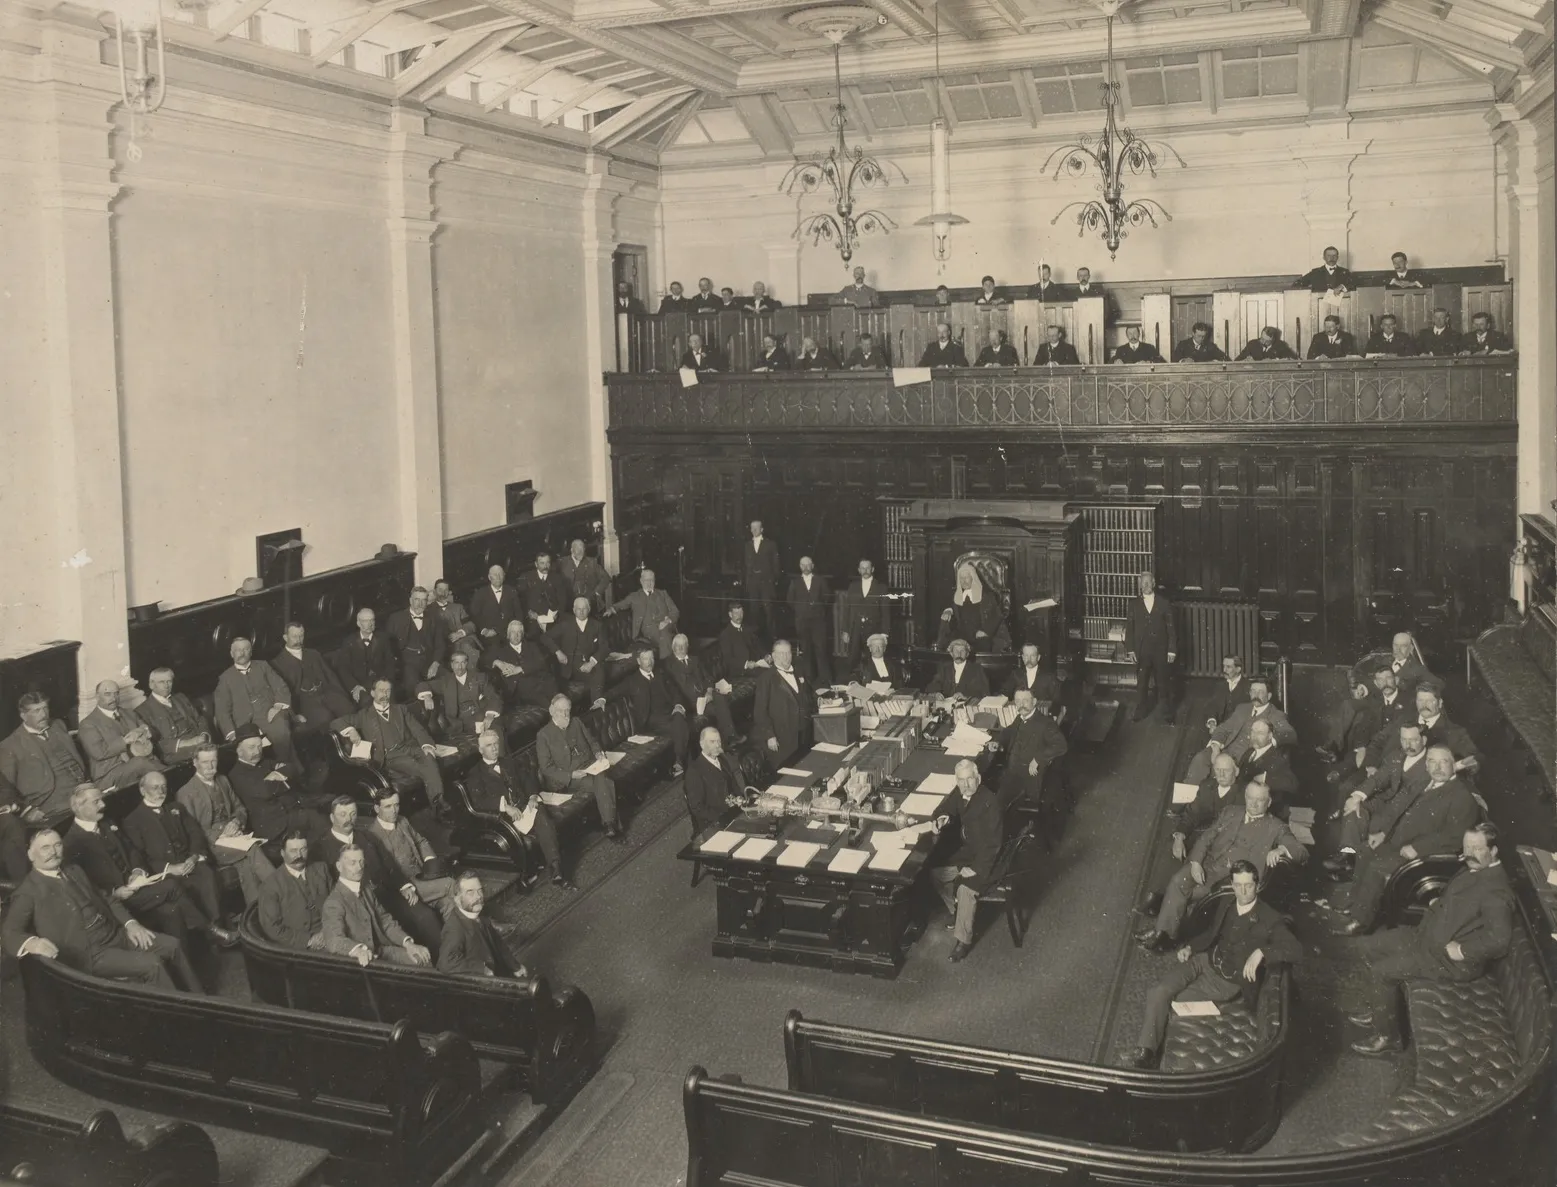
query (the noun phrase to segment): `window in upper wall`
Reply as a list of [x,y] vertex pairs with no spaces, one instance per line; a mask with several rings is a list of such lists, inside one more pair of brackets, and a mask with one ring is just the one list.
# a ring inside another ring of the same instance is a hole
[[1085,64],[1035,65],[1031,70],[1044,115],[1101,110],[1102,68],[1100,64]]
[[1199,54],[1188,53],[1126,60],[1123,65],[1131,106],[1152,106],[1200,103],[1202,99]]
[[1231,100],[1271,96],[1296,95],[1298,90],[1298,49],[1296,45],[1227,48],[1220,51],[1222,97]]

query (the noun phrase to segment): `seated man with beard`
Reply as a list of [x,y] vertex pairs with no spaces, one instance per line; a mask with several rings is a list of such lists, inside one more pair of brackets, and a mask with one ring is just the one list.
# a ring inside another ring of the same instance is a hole
[[546,654],[536,642],[526,637],[524,625],[516,618],[507,624],[505,642],[487,652],[483,662],[498,680],[503,703],[511,708],[521,704],[544,708],[558,691],[557,683]]

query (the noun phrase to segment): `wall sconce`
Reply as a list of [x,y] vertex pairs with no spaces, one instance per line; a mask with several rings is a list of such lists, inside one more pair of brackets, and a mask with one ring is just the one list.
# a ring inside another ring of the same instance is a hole
[[949,128],[945,118],[936,118],[931,125],[931,197],[932,213],[918,220],[916,225],[932,227],[932,250],[934,258],[943,265],[949,259],[949,233],[952,226],[967,224],[969,220],[950,211],[949,146]]
[[[166,96],[165,44],[160,0],[113,0],[109,9],[113,13],[118,52],[118,74],[123,105],[130,115],[130,135],[126,155],[131,162],[140,161],[142,153],[137,141],[138,119],[159,109]],[[127,36],[133,47],[133,53],[126,53]]]

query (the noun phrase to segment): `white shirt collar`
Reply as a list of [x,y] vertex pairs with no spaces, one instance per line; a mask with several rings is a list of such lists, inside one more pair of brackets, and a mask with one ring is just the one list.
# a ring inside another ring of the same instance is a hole
[[252,666],[252,661],[250,664],[240,665],[234,665],[236,670],[243,675],[247,675]]
[[455,906],[460,915],[471,921],[478,921],[480,917],[479,914],[470,912],[461,907]]
[[1257,759],[1274,747],[1274,743],[1268,743],[1265,747],[1251,749],[1249,757]]
[[160,703],[170,707],[172,706],[172,701],[171,697],[165,697],[161,694],[153,692],[152,697]]
[[294,878],[299,881],[306,881],[306,867],[302,870],[293,870],[291,866],[283,863],[283,869]]
[[61,878],[61,873],[60,869],[49,871],[39,869],[35,871],[43,876],[57,880]]
[[386,822],[380,819],[376,819],[377,825],[381,830],[394,832],[398,825],[398,821],[392,823]]
[[118,715],[118,709],[112,710],[105,709],[99,706],[99,711],[105,716],[111,719],[117,719]]
[[301,660],[303,651],[301,647],[296,648],[288,646],[284,649],[295,658]]
[[1244,916],[1252,912],[1258,900],[1256,899],[1246,905],[1240,904],[1235,904],[1238,915]]
[[1260,716],[1269,706],[1270,702],[1265,702],[1265,703],[1252,706],[1251,713],[1252,716]]
[[360,895],[362,887],[361,881],[354,881],[341,877],[339,880],[339,884],[345,887],[353,893]]
[[99,830],[98,822],[88,822],[78,817],[74,819],[74,825],[82,830],[96,834]]
[[332,827],[331,834],[337,839],[347,844],[355,844],[353,835],[349,834],[342,834]]
[[1408,769],[1425,756],[1425,749],[1414,754],[1407,755],[1404,759],[1403,764],[1403,769]]

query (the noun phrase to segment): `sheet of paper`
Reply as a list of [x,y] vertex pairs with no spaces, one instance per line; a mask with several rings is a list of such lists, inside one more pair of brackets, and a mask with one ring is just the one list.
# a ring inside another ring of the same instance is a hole
[[703,852],[722,854],[727,854],[745,839],[744,834],[727,830],[720,830],[702,842],[699,848]]
[[844,831],[844,825],[828,821],[809,821],[806,827],[809,830],[840,832]]
[[572,798],[571,793],[565,792],[543,792],[539,793],[541,801],[549,806],[560,806],[569,802]]
[[916,787],[916,792],[923,793],[927,795],[943,796],[950,793],[956,789],[956,780],[955,775],[948,773],[932,773],[924,778]]
[[640,745],[655,741],[655,735],[635,734],[628,737],[625,741],[629,744]]
[[951,739],[964,742],[975,743],[981,746],[986,745],[991,739],[991,735],[986,731],[964,721],[957,724],[950,735]]
[[620,761],[627,756],[626,751],[604,751],[604,756],[612,766]]
[[435,755],[439,758],[446,758],[458,754],[458,747],[442,744],[435,744]]
[[912,843],[911,839],[906,837],[902,831],[886,829],[878,829],[869,834],[868,839],[872,849],[878,851],[892,849],[900,849]]
[[828,864],[829,872],[844,873],[854,873],[862,869],[872,854],[864,850],[845,848],[839,850]]
[[790,841],[776,859],[776,864],[783,867],[799,868],[808,865],[826,846],[819,843],[796,841]]
[[740,860],[759,861],[765,858],[777,846],[778,842],[769,838],[751,837],[733,851],[732,856]]
[[609,768],[610,764],[610,759],[603,754],[584,769],[584,773],[591,775],[601,774]]
[[899,848],[895,849],[880,849],[870,858],[869,865],[872,869],[892,871],[899,871],[910,856],[912,850],[908,848]]
[[705,714],[710,700],[710,694],[703,694],[698,697],[696,703],[696,715],[701,716]]
[[239,851],[246,852],[254,846],[260,843],[260,839],[252,834],[238,834],[231,836],[222,836],[217,838],[214,843],[218,846]]
[[815,743],[814,749],[820,752],[832,754],[842,753],[850,748],[848,744],[838,744],[823,742]]
[[684,388],[689,388],[693,386],[697,386],[699,381],[696,371],[692,368],[682,367],[679,372],[681,383]]
[[911,794],[904,799],[899,806],[900,811],[909,816],[930,817],[938,811],[945,798],[944,794],[919,791]]
[[[533,828],[538,812],[538,806],[532,802],[529,802],[514,825],[522,834],[529,835]],[[504,815],[508,814],[511,806],[505,796],[500,798],[500,808]]]
[[1050,597],[1046,597],[1028,602],[1024,604],[1024,609],[1028,611],[1035,611],[1040,609],[1053,607],[1057,605],[1056,599]]
[[874,695],[885,696],[890,696],[893,691],[893,687],[890,682],[877,680],[878,681],[872,681],[866,686],[869,692]]
[[632,659],[631,654],[627,652],[609,652],[607,658],[614,661],[624,661]]
[[1208,1001],[1173,1001],[1172,1007],[1175,1014],[1181,1017],[1214,1016],[1219,1016],[1221,1012],[1216,1002]]
[[355,760],[370,760],[372,755],[372,743],[363,739],[352,744],[350,757]]
[[1176,805],[1183,805],[1193,803],[1198,793],[1198,786],[1191,783],[1175,782],[1173,786],[1172,803]]
[[764,794],[772,795],[780,797],[792,803],[806,790],[801,786],[781,784],[773,784]]
[[1295,838],[1303,845],[1310,847],[1315,844],[1314,836],[1308,827],[1300,824],[1289,823],[1290,830]]
[[537,616],[537,620],[541,626],[546,627],[553,625],[557,618],[557,610],[550,610]]
[[800,777],[808,780],[813,777],[813,773],[805,770],[789,767],[783,767],[778,769],[777,774],[784,776],[791,776]]
[[1008,698],[1003,695],[992,695],[981,698],[978,703],[978,709],[990,712],[997,712],[1008,704]]
[[894,385],[900,387],[920,383],[930,383],[932,376],[931,368],[925,367],[895,367],[892,372]]
[[984,744],[969,741],[954,739],[949,739],[944,746],[944,753],[950,756],[959,757],[976,757],[984,751]]

